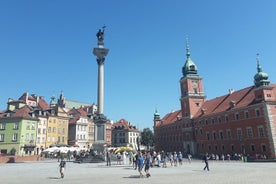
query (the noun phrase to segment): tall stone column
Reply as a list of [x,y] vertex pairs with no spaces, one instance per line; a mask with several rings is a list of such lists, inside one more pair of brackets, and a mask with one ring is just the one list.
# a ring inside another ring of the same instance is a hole
[[103,28],[98,31],[96,35],[98,39],[98,47],[93,49],[93,54],[97,57],[98,71],[98,91],[97,96],[98,94],[97,100],[98,111],[95,117],[94,116],[95,130],[95,146],[98,145],[105,143],[106,131],[106,122],[107,120],[104,114],[103,106],[104,100],[104,67],[105,57],[107,56],[109,49],[105,48],[104,47],[104,33],[105,25]]

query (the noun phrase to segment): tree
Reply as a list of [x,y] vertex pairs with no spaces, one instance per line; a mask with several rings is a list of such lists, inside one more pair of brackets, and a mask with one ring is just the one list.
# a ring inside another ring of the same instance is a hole
[[154,140],[154,136],[152,130],[149,128],[144,128],[142,132],[141,133],[141,144],[147,146],[147,147],[152,146],[153,146]]

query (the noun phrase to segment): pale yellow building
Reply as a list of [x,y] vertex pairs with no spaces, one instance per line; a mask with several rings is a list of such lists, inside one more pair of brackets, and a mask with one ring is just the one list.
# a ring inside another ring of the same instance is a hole
[[52,102],[54,102],[54,98],[52,96],[52,100],[50,106],[48,118],[47,137],[45,146],[47,148],[54,145],[67,145],[68,143],[68,131],[69,117],[66,111],[61,107],[60,107]]

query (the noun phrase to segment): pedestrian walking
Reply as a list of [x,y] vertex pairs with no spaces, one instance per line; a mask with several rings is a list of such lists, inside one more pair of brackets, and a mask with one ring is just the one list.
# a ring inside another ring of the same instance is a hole
[[146,177],[150,177],[151,176],[150,173],[151,157],[150,152],[148,152],[146,153],[145,164],[145,169]]
[[70,161],[71,157],[71,151],[69,149],[67,152],[67,161]]
[[61,158],[61,154],[60,149],[57,153],[58,162],[59,162]]
[[106,155],[107,166],[111,166],[111,152],[107,150]]
[[143,176],[142,171],[144,163],[143,157],[142,156],[140,152],[137,160],[138,171],[140,175],[140,178],[144,177]]
[[188,162],[191,163],[191,161],[192,155],[190,154],[187,155],[188,159]]
[[129,164],[131,165],[133,162],[133,153],[134,152],[130,151],[128,157],[129,155]]
[[178,162],[177,154],[178,153],[174,152],[173,157],[174,166],[176,167]]
[[208,163],[209,157],[208,153],[206,153],[203,158],[204,163],[205,161],[205,166],[203,170],[205,171],[207,169],[209,172],[209,164]]
[[135,168],[134,169],[136,170],[138,166],[138,163],[139,153],[136,153],[135,156]]
[[64,174],[66,163],[64,160],[64,158],[61,158],[60,165],[59,163],[60,170],[61,178],[64,178]]
[[180,150],[178,156],[177,154],[179,165],[182,165],[183,157],[182,153],[181,152]]

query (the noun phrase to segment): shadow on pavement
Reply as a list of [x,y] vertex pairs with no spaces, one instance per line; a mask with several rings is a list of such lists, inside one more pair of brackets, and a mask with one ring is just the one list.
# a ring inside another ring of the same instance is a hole
[[48,177],[48,179],[62,179],[59,177]]
[[122,177],[125,178],[139,178],[140,180],[140,176],[138,175],[131,175],[127,177]]

